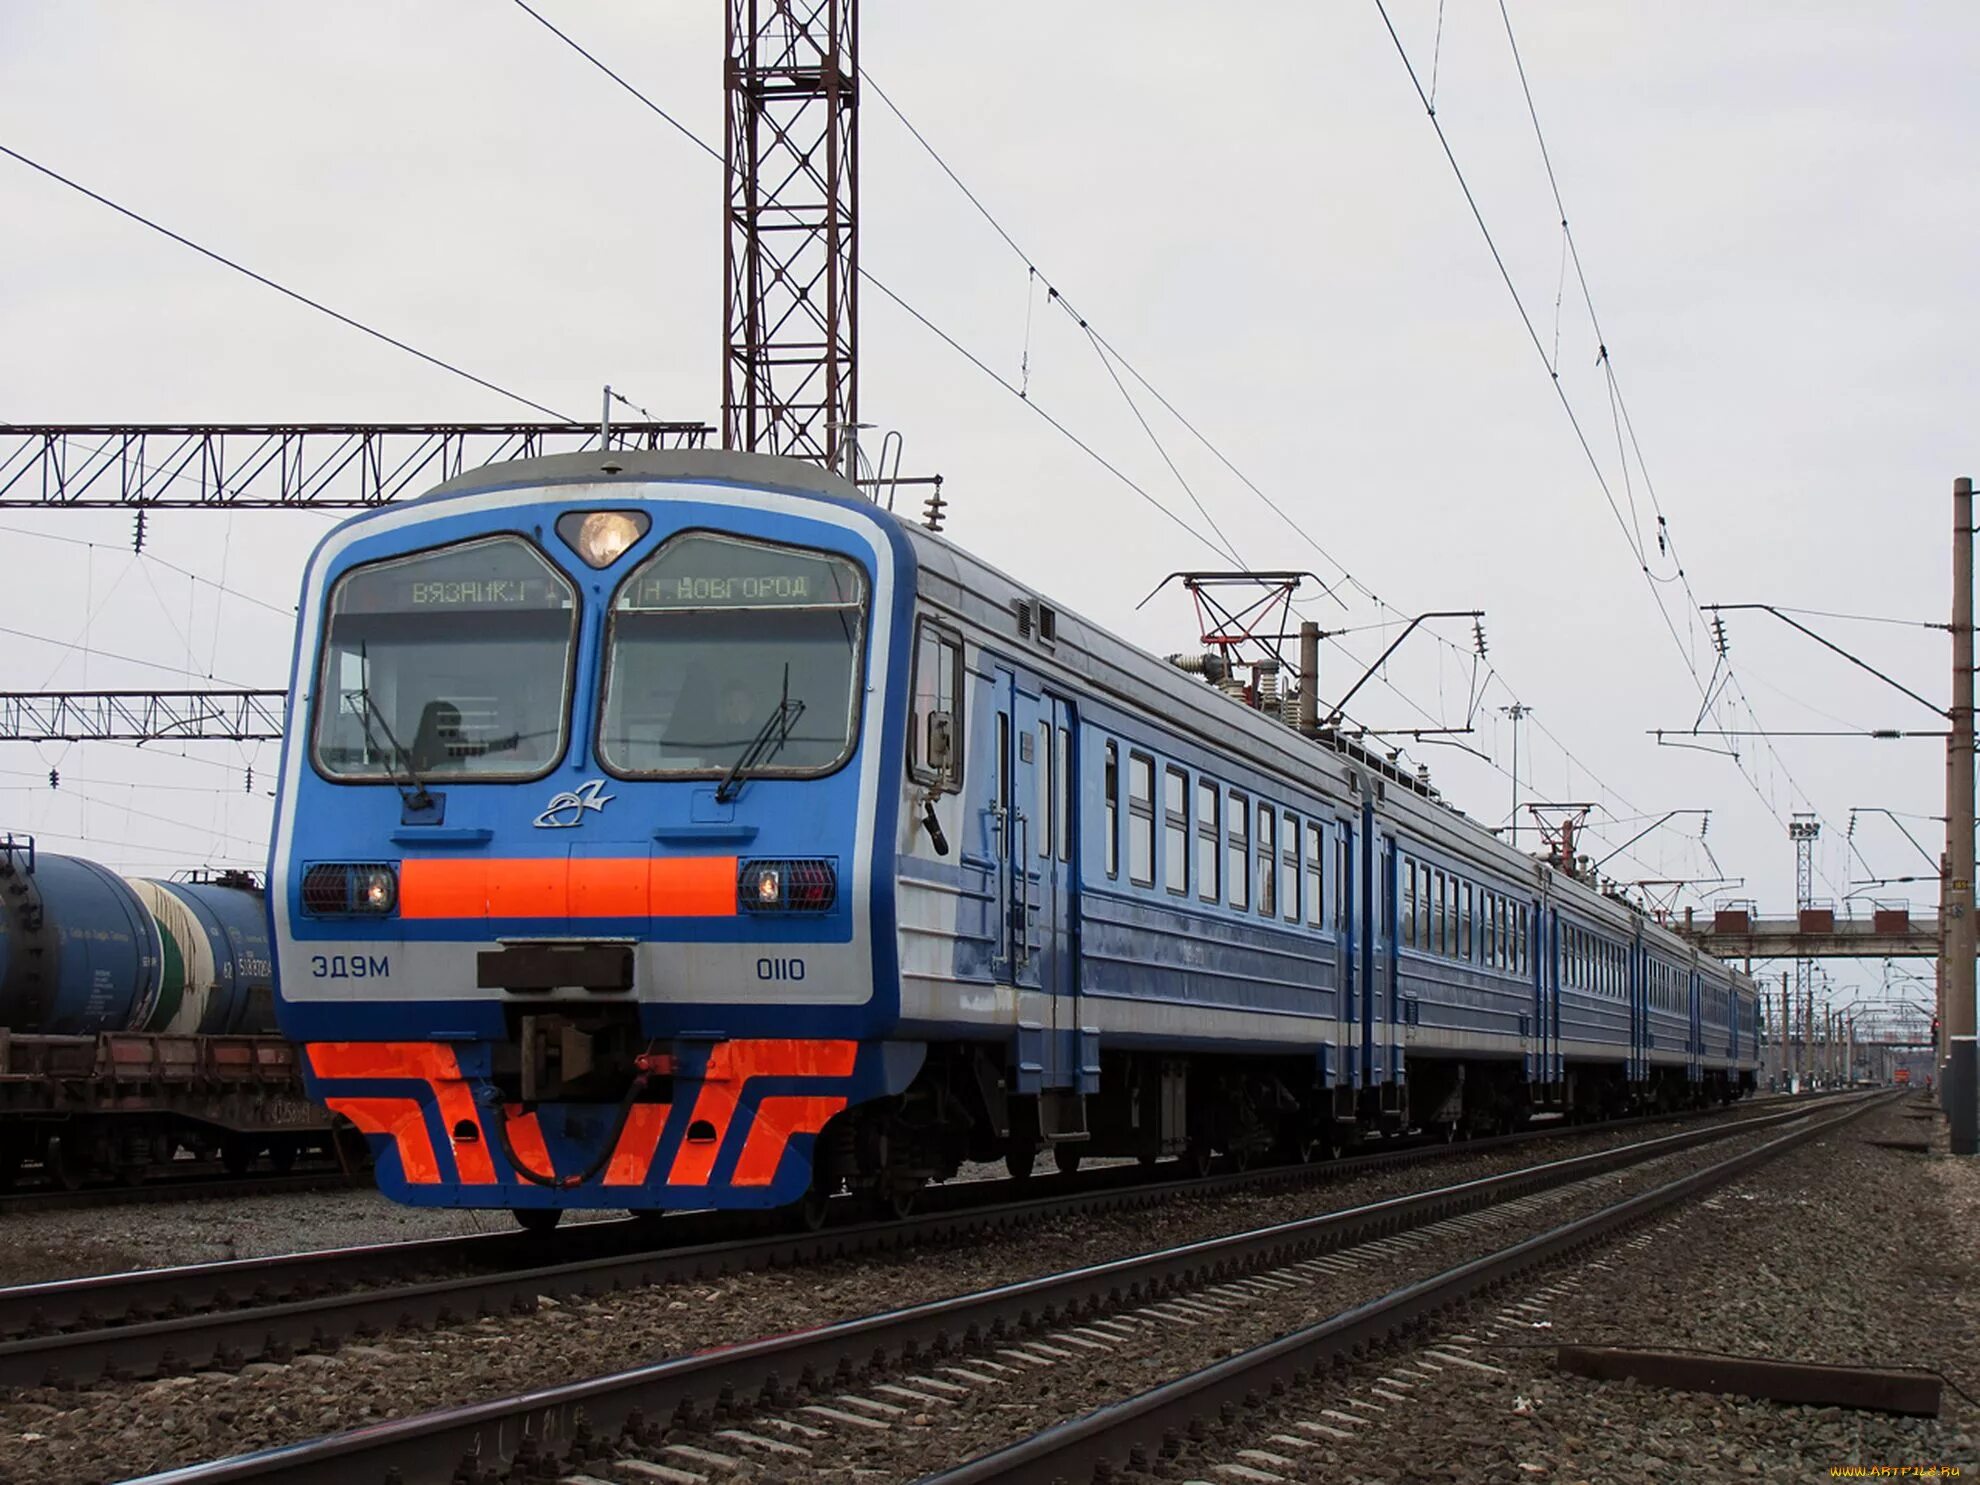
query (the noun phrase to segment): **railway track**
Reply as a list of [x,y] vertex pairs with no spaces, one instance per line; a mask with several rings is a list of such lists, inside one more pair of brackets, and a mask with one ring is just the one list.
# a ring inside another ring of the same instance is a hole
[[[975,1388],[996,1387],[1002,1374],[1081,1359],[1080,1346],[1100,1351],[1129,1331],[1124,1317],[1141,1310],[1177,1326],[1198,1323],[1226,1294],[1252,1298],[1291,1286],[1293,1270],[1337,1264],[1340,1251],[1364,1243],[1385,1255],[1417,1229],[1493,1222],[1540,1211],[1572,1187],[1587,1201],[1590,1184],[1636,1165],[1799,1122],[1796,1142],[1832,1126],[1812,1104],[1681,1133],[924,1304],[659,1362],[635,1370],[379,1424],[352,1432],[170,1472],[174,1482],[274,1479],[299,1482],[433,1481],[513,1477],[667,1480],[733,1471],[735,1454],[792,1465],[818,1438],[891,1428],[890,1419],[939,1410]],[[1391,1321],[1363,1316],[1354,1338],[1387,1335]],[[1050,1473],[1008,1478],[1088,1478],[1077,1466],[1054,1466]],[[1420,1311],[1405,1308],[1392,1321],[1398,1328]],[[1758,1148],[1772,1152],[1785,1143],[1776,1137]],[[1753,1156],[1711,1166],[1714,1173]]]
[[[531,1306],[542,1296],[561,1298],[934,1244],[1079,1215],[1150,1207],[1169,1201],[1298,1187],[1447,1158],[1485,1153],[1590,1131],[1579,1125],[1454,1144],[1416,1144],[1309,1166],[1282,1167],[1152,1184],[1138,1167],[1126,1166],[1021,1182],[965,1182],[932,1190],[926,1213],[903,1221],[833,1221],[818,1233],[790,1232],[771,1220],[730,1213],[681,1214],[656,1222],[629,1219],[584,1223],[544,1236],[511,1232],[378,1244],[43,1283],[0,1290],[0,1386],[73,1385],[289,1358],[399,1326],[444,1324]],[[1674,1119],[1657,1116],[1599,1127],[1603,1132]],[[1731,1118],[1733,1127],[1764,1115]]]
[[[1332,1368],[1379,1352],[1443,1324],[1464,1305],[1645,1222],[1685,1200],[1704,1194],[1902,1095],[1879,1093],[1850,1100],[1853,1106],[1819,1117],[1750,1149],[1625,1198],[1480,1257],[1474,1258],[1116,1403],[1060,1423],[1003,1448],[925,1478],[921,1485],[1046,1485],[1053,1481],[1111,1478],[1122,1468],[1134,1475],[1172,1476],[1167,1466],[1220,1425],[1235,1424],[1245,1412]],[[1431,1350],[1441,1364],[1494,1369],[1466,1357],[1464,1344]],[[1283,1478],[1259,1469],[1255,1459],[1235,1458],[1231,1462],[1260,1481]],[[1351,1434],[1323,1421],[1311,1427],[1344,1439]],[[1274,1441],[1287,1450],[1301,1446],[1299,1435],[1281,1435]],[[1354,1427],[1354,1415],[1334,1414],[1338,1422]],[[1384,1393],[1394,1402],[1408,1401],[1401,1393]]]

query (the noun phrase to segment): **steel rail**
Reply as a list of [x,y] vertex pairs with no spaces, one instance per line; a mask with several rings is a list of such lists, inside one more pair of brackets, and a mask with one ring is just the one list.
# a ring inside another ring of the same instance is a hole
[[959,1354],[1023,1331],[1288,1263],[1748,1132],[1810,1118],[1806,1105],[1776,1114],[1668,1136],[1250,1231],[1214,1238],[897,1310],[669,1359],[626,1372],[541,1389],[521,1396],[452,1408],[146,1477],[147,1485],[277,1479],[292,1485],[337,1485],[392,1480],[404,1485],[455,1480],[514,1461],[527,1468],[544,1451],[562,1454],[558,1469],[569,1471],[620,1435],[637,1445],[653,1423],[689,1420],[742,1399],[787,1400],[793,1380],[801,1388],[827,1382],[842,1391],[863,1368]]
[[1890,1095],[1873,1094],[1833,1117],[1816,1121],[1739,1154],[1482,1257],[1466,1262],[1285,1336],[923,1479],[920,1485],[1050,1485],[1053,1481],[1084,1480],[1116,1464],[1138,1469],[1179,1454],[1185,1434],[1259,1404],[1276,1386],[1297,1385],[1337,1364],[1357,1359],[1451,1315],[1461,1305],[1575,1252],[1589,1248],[1676,1203],[1710,1190],[1893,1100]]
[[[657,1225],[630,1218],[571,1225],[546,1238],[514,1230],[271,1255],[45,1282],[0,1289],[0,1343],[79,1329],[107,1329],[212,1310],[317,1298],[337,1288],[380,1285],[445,1272],[484,1273],[506,1269],[541,1271],[549,1264],[726,1243],[751,1244],[741,1258],[763,1258],[765,1229],[775,1221],[754,1213],[675,1213]],[[1592,1126],[1556,1126],[1450,1144],[1409,1144],[1327,1162],[1149,1183],[1144,1169],[1126,1166],[1089,1171],[1076,1178],[1042,1175],[1026,1181],[965,1181],[924,1193],[929,1210],[904,1222],[831,1224],[821,1233],[786,1238],[775,1260],[796,1263],[933,1241],[964,1232],[951,1219],[965,1213],[986,1229],[1166,1201],[1302,1186],[1589,1132],[1726,1114],[1721,1108],[1680,1115],[1649,1115]],[[856,1205],[841,1198],[842,1218]],[[1012,1200],[1013,1188],[1032,1193]],[[711,1263],[697,1273],[721,1272]]]

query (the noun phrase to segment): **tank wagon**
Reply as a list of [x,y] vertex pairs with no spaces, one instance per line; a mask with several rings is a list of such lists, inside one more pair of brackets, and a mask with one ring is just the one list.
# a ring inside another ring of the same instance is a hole
[[281,1166],[326,1141],[329,1121],[303,1094],[294,1050],[275,1033],[273,964],[264,891],[245,873],[182,881],[129,879],[89,860],[37,851],[31,839],[0,840],[0,1184],[11,1180],[23,1161],[36,1161],[65,1185],[99,1172],[133,1178],[168,1164],[180,1149],[221,1156],[230,1168],[243,1169],[264,1150]]
[[1758,1067],[1753,987],[1620,902],[1505,846],[1383,760],[1300,730],[1098,629],[810,464],[734,453],[634,453],[531,460],[481,471],[334,529],[312,554],[304,586],[270,869],[283,1030],[304,1049],[309,1090],[368,1133],[383,1189],[409,1203],[513,1208],[531,1226],[568,1208],[776,1207],[850,1188],[893,1210],[964,1160],[1056,1156],[1312,1157],[1378,1128],[1501,1128],[1543,1111],[1585,1115],[1737,1096]]

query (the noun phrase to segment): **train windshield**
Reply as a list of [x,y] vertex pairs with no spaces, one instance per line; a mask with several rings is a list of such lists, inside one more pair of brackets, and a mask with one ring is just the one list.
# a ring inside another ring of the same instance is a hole
[[741,763],[751,775],[813,776],[834,770],[852,753],[859,718],[859,676],[867,598],[864,573],[842,556],[692,532],[672,540],[627,578],[614,598],[607,646],[598,756],[616,774],[655,777],[724,776]]
[[315,760],[324,774],[338,779],[444,781],[450,778],[526,778],[547,773],[562,753],[578,613],[573,585],[532,546],[518,537],[497,537],[368,565],[344,575],[333,590],[318,686],[314,739]]

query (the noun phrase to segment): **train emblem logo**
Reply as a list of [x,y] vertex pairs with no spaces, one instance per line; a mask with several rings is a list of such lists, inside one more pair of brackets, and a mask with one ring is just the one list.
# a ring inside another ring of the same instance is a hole
[[534,821],[535,828],[574,828],[581,823],[587,811],[603,811],[604,806],[617,796],[604,795],[605,781],[601,778],[585,782],[575,791],[565,791],[554,796]]

